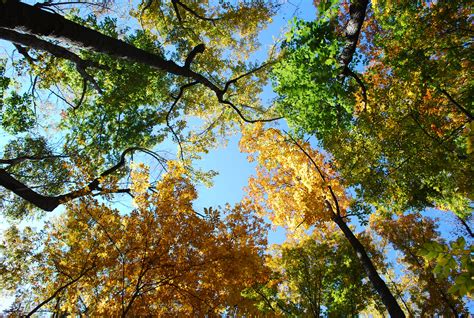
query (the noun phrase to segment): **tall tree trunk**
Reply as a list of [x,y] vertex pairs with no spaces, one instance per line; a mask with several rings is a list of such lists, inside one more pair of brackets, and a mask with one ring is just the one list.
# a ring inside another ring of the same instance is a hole
[[368,4],[369,0],[351,0],[350,3],[349,12],[350,16],[349,20],[346,25],[343,32],[344,38],[345,43],[342,51],[338,58],[341,65],[343,69],[342,74],[345,75],[349,75],[349,65],[353,58],[357,45],[359,38],[360,33],[366,14]]
[[[332,219],[338,226],[341,229],[355,251],[365,270],[374,288],[381,297],[391,317],[404,318],[405,315],[395,298],[385,283],[379,275],[369,256],[368,256],[364,247],[361,243],[355,236],[344,220],[341,216],[341,210],[336,193],[335,193],[330,184],[326,186],[329,191],[332,199],[334,203],[334,207],[327,199],[325,202],[329,211],[332,215]],[[309,154],[294,138],[289,135],[290,138],[295,145],[305,154],[317,171],[323,181],[326,183],[327,179],[320,168]]]
[[405,315],[395,298],[383,280],[378,273],[361,242],[357,239],[342,217],[337,215],[333,217],[333,221],[338,225],[354,249],[366,272],[373,286],[380,296],[388,311],[391,317],[405,317]]

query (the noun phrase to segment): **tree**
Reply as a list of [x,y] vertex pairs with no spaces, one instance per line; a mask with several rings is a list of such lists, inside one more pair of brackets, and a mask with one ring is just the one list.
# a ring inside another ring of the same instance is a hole
[[[2,92],[9,97],[3,99],[5,109],[15,109],[21,116],[3,116],[3,128],[14,133],[22,132],[33,133],[32,126],[42,125],[38,115],[29,115],[42,111],[44,105],[37,105],[45,91],[60,101],[56,110],[62,114],[53,125],[64,135],[53,156],[50,149],[53,137],[43,138],[49,142],[36,154],[28,153],[28,149],[20,149],[10,157],[5,157],[2,163],[9,165],[1,170],[0,184],[30,203],[23,206],[34,206],[47,211],[54,209],[60,201],[74,198],[69,194],[78,190],[71,187],[55,187],[49,183],[41,184],[42,191],[38,192],[28,185],[28,178],[22,177],[26,165],[42,166],[46,161],[55,161],[60,157],[69,162],[89,160],[89,181],[93,182],[112,166],[123,164],[123,155],[132,153],[128,149],[151,149],[170,136],[179,144],[181,157],[190,166],[198,152],[206,151],[216,143],[216,132],[227,133],[236,121],[271,120],[271,116],[261,118],[262,107],[254,97],[262,85],[247,85],[251,82],[265,82],[265,65],[246,64],[242,55],[249,54],[257,47],[256,34],[268,21],[277,7],[273,2],[257,2],[233,6],[223,3],[215,7],[196,2],[190,5],[183,1],[141,3],[131,14],[148,26],[141,30],[121,30],[114,19],[93,14],[85,17],[73,11],[66,17],[54,12],[62,3],[46,3],[33,6],[16,1],[2,2],[0,37],[14,44],[23,57],[12,63],[18,74],[32,77],[31,87],[21,96],[15,87],[22,82],[5,74],[6,62],[1,64]],[[200,116],[205,118],[204,131],[186,131],[186,116]],[[64,179],[64,171],[49,169],[50,177],[57,186],[77,181]],[[173,21],[171,25],[152,23],[165,14],[167,20]],[[166,57],[171,46],[171,58],[183,61],[182,65]],[[225,58],[223,52],[231,48],[235,54]],[[252,19],[242,20],[244,13],[252,13]],[[89,189],[97,194],[98,184]],[[8,160],[14,160],[17,165],[14,169]],[[34,134],[44,134],[44,130],[36,130]],[[54,167],[60,167],[63,163],[59,160]],[[31,163],[32,158],[42,158]]]
[[[286,242],[281,245],[274,245],[268,258],[267,264],[273,272],[271,280],[265,285],[257,289],[250,289],[249,294],[260,301],[260,306],[269,311],[284,315],[321,317],[323,315],[330,317],[355,317],[366,308],[368,304],[380,300],[370,297],[375,295],[369,281],[364,281],[365,271],[358,261],[353,249],[343,235],[332,224],[324,227],[319,227],[308,236],[298,241],[292,241]],[[371,253],[376,258],[383,259],[378,255]],[[271,295],[264,295],[269,291],[273,291]]]
[[14,314],[30,316],[37,312],[46,311],[56,315],[112,315],[116,316],[157,315],[217,315],[223,311],[244,313],[252,310],[252,304],[240,296],[240,290],[264,281],[267,274],[263,262],[263,250],[266,244],[265,225],[243,204],[221,210],[207,209],[205,215],[201,215],[192,208],[192,202],[196,197],[196,192],[180,164],[170,163],[167,172],[151,196],[147,191],[148,176],[146,166],[136,165],[132,174],[133,182],[132,191],[136,208],[126,212],[113,209],[90,198],[84,198],[67,204],[67,209],[64,215],[37,234],[28,229],[22,232],[14,228],[7,233],[3,248],[10,251],[1,258],[2,287],[15,292]]
[[447,244],[434,241],[425,244],[417,253],[424,258],[426,262],[433,262],[432,273],[442,279],[450,279],[454,281],[448,291],[454,298],[467,296],[471,298],[474,291],[474,280],[472,279],[474,270],[473,261],[471,256],[474,250],[473,244],[469,245],[463,237],[459,237],[455,240],[451,241]]
[[[51,1],[30,5],[14,0],[0,1],[0,38],[9,42],[12,55],[0,60],[0,130],[3,150],[0,156],[0,195],[2,215],[19,219],[65,205],[66,211],[39,232],[14,227],[6,232],[0,256],[0,285],[18,296],[11,312],[29,316],[44,310],[59,315],[178,315],[257,315],[256,307],[278,315],[308,313],[319,315],[324,307],[328,315],[351,315],[380,302],[364,302],[355,290],[369,292],[368,280],[361,280],[363,270],[391,316],[464,313],[462,297],[472,295],[472,247],[462,237],[448,243],[440,239],[434,223],[417,214],[429,206],[454,212],[469,235],[473,236],[468,220],[472,212],[472,159],[473,131],[471,43],[472,17],[468,1],[432,2],[392,1],[316,1],[317,20],[309,22],[295,20],[281,51],[273,48],[266,63],[247,59],[259,48],[257,37],[279,7],[276,1],[229,1],[149,0],[131,3],[124,17],[102,15],[107,8]],[[234,132],[243,130],[241,149],[258,161],[257,175],[249,180],[248,197],[234,207],[206,209],[203,215],[192,207],[195,182],[209,181],[214,173],[197,170],[192,162]],[[355,234],[350,221],[357,216],[366,231],[369,213],[376,234],[401,253],[405,276],[395,279],[365,234]],[[285,226],[294,241],[273,258],[273,274],[263,264],[265,226],[253,211],[269,217],[274,226]],[[147,155],[167,173],[150,180],[145,166],[131,163]],[[265,108],[258,96],[270,78],[278,95],[273,106]],[[293,132],[243,125],[274,121],[284,116]],[[105,201],[120,198],[120,193],[132,197],[135,209],[116,209]],[[179,162],[166,163],[172,155],[159,151],[164,140],[177,144]],[[317,149],[302,141],[308,134],[317,138]],[[359,257],[360,264],[346,259],[351,253]]]
[[240,143],[241,150],[252,154],[249,160],[256,160],[258,164],[256,176],[249,179],[248,191],[250,200],[254,203],[254,209],[262,215],[267,215],[273,224],[285,227],[296,235],[312,226],[317,226],[326,222],[334,222],[344,234],[354,250],[375,290],[378,292],[390,315],[398,317],[405,315],[387,286],[378,273],[365,248],[346,223],[347,218],[350,214],[350,200],[337,176],[330,166],[324,162],[324,156],[311,148],[307,143],[301,144],[294,139],[290,135],[284,136],[276,129],[263,129],[259,123],[245,131]]
[[[472,65],[468,58],[471,44],[469,3],[462,1],[430,3],[404,2],[393,4],[382,2],[372,2],[372,9],[361,6],[366,13],[358,15],[360,24],[351,22],[359,1],[351,1],[348,18],[346,7],[336,4],[329,6],[321,0],[318,19],[312,22],[297,21],[288,36],[285,58],[275,66],[273,71],[280,112],[297,131],[316,135],[325,149],[333,155],[339,172],[348,185],[355,187],[363,201],[379,208],[395,211],[412,208],[419,209],[434,207],[452,211],[462,219],[468,217],[472,200],[471,181],[474,172],[469,162],[473,154],[467,147],[470,141],[470,126],[473,118],[469,98],[472,86],[468,78],[472,77]],[[354,59],[343,67],[340,62],[345,54],[347,37],[343,25],[361,27],[359,50],[355,50]],[[355,69],[362,69],[361,74],[356,74]],[[428,35],[434,41],[425,41]]]
[[416,315],[442,315],[459,316],[461,312],[465,311],[464,305],[461,299],[454,297],[449,291],[454,284],[453,273],[445,277],[433,273],[435,262],[426,262],[420,254],[426,244],[432,244],[436,242],[442,242],[436,229],[435,223],[431,220],[423,217],[418,213],[413,213],[405,215],[400,215],[394,218],[383,217],[375,214],[371,216],[371,228],[385,240],[393,244],[394,248],[403,255],[397,261],[398,264],[404,264],[406,273],[402,279],[410,283],[405,289],[410,296]]

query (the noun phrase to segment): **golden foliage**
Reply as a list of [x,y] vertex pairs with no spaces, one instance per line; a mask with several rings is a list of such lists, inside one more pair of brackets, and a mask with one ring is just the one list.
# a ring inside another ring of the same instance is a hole
[[133,184],[132,191],[137,208],[128,213],[111,208],[91,198],[85,198],[68,204],[65,214],[47,227],[47,237],[38,253],[44,260],[31,267],[30,273],[23,273],[28,293],[19,292],[17,302],[27,312],[52,295],[54,296],[45,306],[49,311],[74,315],[83,314],[105,316],[141,316],[145,315],[162,316],[215,316],[229,308],[245,312],[254,310],[251,302],[242,298],[240,293],[243,289],[264,281],[267,276],[262,255],[266,242],[265,225],[245,205],[227,206],[222,212],[221,218],[215,210],[213,216],[199,216],[191,204],[196,197],[196,190],[187,178],[183,176],[183,168],[177,163],[171,162],[168,171],[157,185],[153,194],[148,194],[145,190],[149,187],[147,167],[135,163],[132,174]]
[[250,178],[247,190],[255,209],[262,215],[267,215],[275,226],[283,226],[295,234],[300,234],[311,226],[321,222],[330,221],[337,209],[329,189],[330,186],[337,199],[341,213],[344,214],[350,201],[330,165],[324,162],[324,155],[314,149],[306,142],[301,145],[312,160],[287,136],[282,135],[280,131],[272,128],[264,129],[260,124],[246,127],[240,142],[241,151],[250,153],[249,160],[256,160],[258,165],[256,176]]

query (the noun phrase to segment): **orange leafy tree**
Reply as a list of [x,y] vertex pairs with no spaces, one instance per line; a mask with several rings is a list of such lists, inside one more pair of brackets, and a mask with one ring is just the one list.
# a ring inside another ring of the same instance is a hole
[[[5,244],[9,253],[2,261],[3,288],[16,291],[16,300],[11,310],[14,314],[30,316],[35,313],[48,312],[54,315],[84,315],[136,316],[153,315],[216,316],[223,312],[244,314],[254,310],[251,302],[240,296],[241,290],[266,280],[266,271],[263,264],[263,250],[266,244],[266,231],[261,219],[257,217],[243,204],[232,207],[228,206],[220,212],[212,209],[205,209],[205,215],[200,215],[191,207],[197,193],[189,180],[183,176],[183,169],[173,162],[153,194],[147,193],[148,183],[147,169],[141,165],[134,166],[132,192],[136,208],[127,214],[102,204],[92,199],[84,198],[68,205],[66,212],[59,220],[50,224],[33,245],[31,233],[23,235],[18,229],[10,231]],[[28,264],[29,270],[20,270],[19,263]]]
[[274,225],[284,226],[295,235],[303,234],[305,230],[324,222],[335,222],[344,234],[359,258],[373,286],[380,296],[390,314],[395,317],[403,317],[404,313],[389,289],[378,273],[365,248],[354,234],[346,222],[350,214],[350,199],[330,165],[324,162],[324,156],[310,147],[308,143],[299,143],[289,135],[285,136],[277,129],[263,129],[262,125],[258,124],[250,128],[246,129],[240,144],[242,151],[251,153],[250,159],[257,161],[258,165],[256,177],[250,178],[248,188],[249,198],[254,204],[256,211],[263,215],[268,215]]

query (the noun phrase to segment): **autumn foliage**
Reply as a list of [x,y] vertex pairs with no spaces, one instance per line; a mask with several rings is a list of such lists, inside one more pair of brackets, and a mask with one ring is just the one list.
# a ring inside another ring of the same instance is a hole
[[[51,298],[43,309],[71,314],[112,315],[117,316],[136,315],[217,315],[225,310],[242,314],[253,310],[239,293],[244,289],[265,281],[266,271],[263,265],[263,250],[266,244],[265,227],[260,219],[252,215],[248,209],[242,205],[227,207],[222,211],[209,209],[207,216],[200,216],[192,209],[192,202],[196,197],[196,190],[182,174],[182,168],[175,164],[170,164],[168,172],[156,187],[156,192],[149,196],[143,188],[148,176],[142,166],[133,172],[136,209],[128,212],[113,209],[92,199],[84,199],[68,205],[65,212],[60,219],[47,225],[46,232],[41,233],[41,242],[34,242],[36,249],[25,250],[28,242],[23,242],[26,232],[20,233],[10,229],[6,248],[20,250],[29,256],[29,270],[15,273],[22,276],[21,286],[12,281],[3,281],[4,288],[16,290],[16,314],[33,313],[47,297]],[[12,259],[4,263],[11,269],[15,269]]]
[[[0,289],[14,301],[4,314],[14,316],[80,316],[235,317],[284,316],[341,317],[362,315],[402,317],[468,316],[474,294],[473,229],[474,131],[472,37],[472,4],[465,0],[442,1],[338,0],[311,1],[314,19],[301,19],[291,2],[271,1],[144,0],[121,4],[47,1],[35,4],[6,0],[0,2],[0,37],[4,53],[0,53],[0,217],[6,228],[0,239]],[[226,197],[219,198],[221,206],[197,208],[198,187],[211,184],[216,171],[202,169],[199,160],[232,138],[240,138],[239,148],[255,169],[239,202],[228,204]],[[294,12],[286,33],[266,47],[260,44],[264,27],[277,34],[273,20],[286,19],[289,11]],[[267,246],[268,228],[285,229],[285,242]]]

